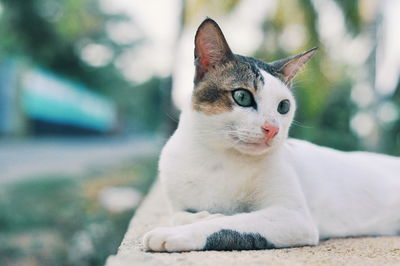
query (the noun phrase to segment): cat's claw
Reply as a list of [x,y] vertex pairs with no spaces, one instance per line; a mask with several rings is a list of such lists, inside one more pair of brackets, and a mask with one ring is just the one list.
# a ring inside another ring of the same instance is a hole
[[204,243],[198,239],[195,235],[190,233],[190,231],[186,230],[180,226],[176,227],[160,227],[153,230],[147,233],[143,238],[143,243],[145,251],[166,252],[174,252],[185,251],[200,250],[204,247]]

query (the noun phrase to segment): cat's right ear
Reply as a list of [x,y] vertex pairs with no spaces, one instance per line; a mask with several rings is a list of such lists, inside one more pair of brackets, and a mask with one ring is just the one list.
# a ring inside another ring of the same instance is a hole
[[233,53],[232,53],[220,28],[214,20],[207,18],[202,23],[199,27],[196,33],[195,40],[195,49],[194,53],[195,59],[196,72],[194,81],[197,82],[201,80],[210,68],[212,68],[219,64],[221,64],[226,61],[233,57]]
[[319,47],[315,47],[311,49],[301,54],[300,54],[279,60],[271,63],[272,67],[273,67],[275,72],[284,83],[290,86],[292,80],[298,72],[311,58],[315,53]]

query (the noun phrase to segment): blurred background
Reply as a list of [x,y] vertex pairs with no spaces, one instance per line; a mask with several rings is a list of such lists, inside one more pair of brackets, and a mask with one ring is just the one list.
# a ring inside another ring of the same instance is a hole
[[291,132],[292,136],[339,149],[376,151],[400,156],[400,1],[394,0],[228,0],[224,1],[180,0],[0,0],[0,265],[103,265],[107,256],[116,252],[131,217],[156,176],[158,152],[177,125],[181,103],[190,100],[194,70],[193,63],[193,41],[196,28],[206,16],[212,17],[220,24],[232,49],[236,53],[271,61],[319,46],[319,51],[296,80],[294,89],[299,107]]

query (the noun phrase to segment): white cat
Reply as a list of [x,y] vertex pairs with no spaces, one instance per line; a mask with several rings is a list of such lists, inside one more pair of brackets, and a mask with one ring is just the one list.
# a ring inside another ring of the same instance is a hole
[[361,152],[342,152],[294,139],[287,139],[289,129],[295,113],[296,106],[290,87],[290,82],[300,68],[309,60],[317,49],[313,49],[302,54],[271,63],[267,63],[251,58],[235,55],[231,51],[218,25],[212,19],[206,19],[199,27],[195,40],[196,77],[192,100],[182,112],[178,128],[163,149],[159,166],[161,180],[175,212],[175,221],[179,226],[157,228],[146,234],[143,241],[146,249],[153,251],[228,250],[266,249],[310,245],[317,245],[320,239],[335,237],[378,235],[394,235],[400,233],[400,158]]

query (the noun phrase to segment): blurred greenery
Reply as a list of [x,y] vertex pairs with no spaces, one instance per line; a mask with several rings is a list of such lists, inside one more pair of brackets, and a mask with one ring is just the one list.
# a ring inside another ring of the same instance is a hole
[[[129,18],[124,15],[108,15],[99,10],[98,0],[1,0],[3,11],[0,17],[0,61],[10,56],[21,58],[42,68],[50,69],[56,73],[73,81],[81,83],[108,96],[116,102],[124,127],[134,131],[152,131],[159,130],[166,117],[161,102],[161,89],[169,91],[166,80],[155,76],[149,81],[142,84],[136,84],[125,79],[115,65],[110,63],[103,66],[92,66],[82,61],[80,51],[84,45],[95,43],[103,45],[111,49],[115,59],[119,56],[122,52],[135,46],[138,41],[127,44],[118,44],[110,39],[106,31],[106,24],[112,22],[130,22]],[[144,112],[143,106],[147,107]]]
[[125,232],[129,221],[133,214],[133,210],[121,212],[110,212],[99,204],[98,197],[102,189],[114,186],[133,187],[145,195],[156,175],[156,158],[141,158],[133,163],[122,165],[117,168],[80,177],[62,176],[55,176],[41,177],[4,186],[0,190],[0,251],[1,265],[103,265],[108,255],[115,254]]
[[[22,57],[39,66],[50,69],[63,76],[82,83],[111,97],[117,104],[124,131],[145,131],[171,132],[175,125],[176,116],[171,103],[171,77],[163,78],[155,76],[149,80],[138,84],[127,80],[113,61],[126,50],[135,49],[137,44],[143,42],[142,38],[123,44],[114,42],[107,33],[107,22],[129,22],[135,24],[134,19],[123,14],[105,14],[99,7],[98,0],[1,0],[3,11],[0,17],[0,59],[10,55]],[[354,74],[356,70],[345,62],[335,60],[335,56],[329,54],[326,42],[322,39],[318,24],[320,17],[314,0],[286,0],[277,2],[274,14],[264,17],[263,28],[263,40],[252,56],[270,61],[304,51],[314,46],[319,46],[319,52],[308,64],[307,68],[296,80],[295,91],[299,106],[296,121],[291,132],[292,136],[313,141],[317,143],[347,150],[368,149],[393,154],[400,154],[399,133],[398,129],[399,115],[395,121],[388,124],[382,123],[374,117],[377,137],[373,139],[357,135],[350,127],[351,119],[360,111],[374,114],[382,103],[393,103],[399,114],[399,85],[395,94],[380,98],[379,93],[374,93],[376,98],[370,106],[360,108],[350,97],[353,87],[360,82],[360,77]],[[377,44],[378,28],[381,21],[378,2],[373,13],[364,1],[332,0],[343,15],[346,34],[352,38],[362,37],[369,39],[371,45]],[[181,26],[181,31],[187,26],[198,22],[200,14],[223,16],[230,13],[243,2],[239,0],[218,1],[188,0],[183,2]],[[112,50],[113,58],[110,63],[100,66],[92,66],[81,60],[80,49],[88,43],[104,45]],[[290,51],[282,45],[280,38],[287,27],[300,24],[306,37],[298,47]],[[367,77],[366,80],[373,88],[376,65],[376,49],[372,49],[363,67]]]

